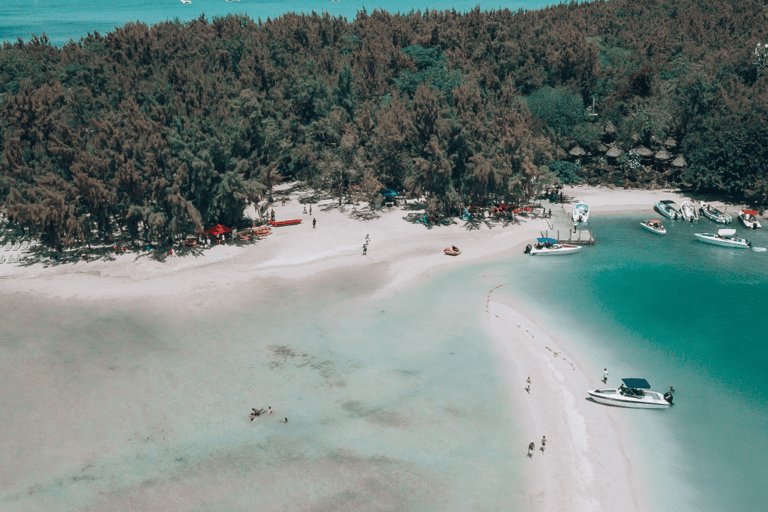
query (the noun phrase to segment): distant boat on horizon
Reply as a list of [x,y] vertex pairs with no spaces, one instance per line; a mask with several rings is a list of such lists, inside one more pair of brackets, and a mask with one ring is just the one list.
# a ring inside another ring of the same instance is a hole
[[181,0],[181,3],[187,4],[191,4],[192,3],[191,0]]

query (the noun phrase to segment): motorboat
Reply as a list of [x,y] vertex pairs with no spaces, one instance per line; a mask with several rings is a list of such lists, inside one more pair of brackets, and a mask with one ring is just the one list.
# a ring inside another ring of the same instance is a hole
[[572,215],[574,222],[587,222],[590,213],[588,205],[584,203],[578,203],[574,208]]
[[181,0],[181,3],[187,4],[191,4],[192,3],[191,0]]
[[731,216],[720,210],[703,201],[701,201],[700,213],[704,216],[716,223],[725,224],[730,224],[732,221],[732,216]]
[[739,217],[742,222],[747,228],[752,229],[760,229],[761,225],[757,218],[758,212],[754,210],[739,210]]
[[675,220],[683,217],[682,212],[678,210],[677,206],[675,202],[670,200],[663,200],[656,203],[656,208],[661,214],[670,219]]
[[602,404],[622,407],[648,409],[656,409],[669,408],[673,403],[672,391],[663,394],[655,391],[650,391],[650,385],[646,379],[638,378],[624,378],[622,384],[617,388],[607,388],[588,391],[588,393],[594,401]]
[[447,255],[453,256],[457,256],[461,254],[461,251],[457,246],[453,245],[451,247],[444,249],[444,253]]
[[659,235],[666,235],[666,230],[662,224],[660,220],[654,219],[649,219],[641,222],[640,224],[642,228],[652,233]]
[[685,201],[681,203],[680,211],[682,214],[684,220],[687,221],[698,220],[698,215],[694,205],[689,201]]
[[751,241],[737,237],[735,229],[719,229],[717,234],[703,233],[696,233],[695,236],[701,241],[710,244],[733,248],[742,248],[746,249],[751,247]]
[[566,244],[559,244],[556,239],[548,238],[537,238],[537,242],[535,246],[527,245],[525,252],[525,254],[529,254],[532,256],[538,256],[561,255],[578,252],[582,246]]

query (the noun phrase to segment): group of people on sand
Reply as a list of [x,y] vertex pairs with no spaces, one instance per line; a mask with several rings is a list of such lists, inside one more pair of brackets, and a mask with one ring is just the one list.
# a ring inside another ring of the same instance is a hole
[[[274,415],[274,411],[271,409],[271,405],[266,409],[268,410],[252,408],[252,411],[249,416],[250,420],[253,421],[257,417],[261,416],[263,414],[269,416]],[[288,423],[288,419],[287,417],[283,419],[285,420],[281,420],[282,423]]]
[[[536,449],[534,441],[531,441],[528,447],[528,457],[532,457],[535,450]],[[543,436],[541,441],[541,445],[539,449],[543,452],[545,451],[546,443],[547,443],[546,436]]]

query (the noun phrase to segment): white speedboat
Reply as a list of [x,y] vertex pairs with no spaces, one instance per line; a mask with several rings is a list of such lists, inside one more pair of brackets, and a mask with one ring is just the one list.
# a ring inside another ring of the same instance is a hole
[[191,0],[181,0],[181,3],[187,4],[191,4],[192,3]]
[[574,208],[572,215],[574,222],[587,222],[590,213],[588,205],[584,203],[578,203]]
[[735,229],[719,229],[717,234],[703,233],[696,233],[695,236],[701,241],[710,244],[733,248],[742,248],[746,249],[751,247],[751,241],[737,237]]
[[538,238],[534,247],[529,244],[526,248],[525,253],[534,256],[545,256],[571,254],[577,252],[581,249],[581,246],[575,245],[557,243],[557,240],[550,238]]
[[732,217],[724,212],[718,209],[703,201],[701,201],[700,213],[704,216],[716,223],[725,224],[730,224],[732,221]]
[[650,232],[658,235],[662,235],[666,234],[666,230],[662,224],[660,220],[654,219],[649,219],[640,223],[641,227],[646,230]]
[[622,384],[617,388],[607,388],[588,391],[588,393],[593,400],[598,403],[622,407],[652,409],[669,408],[673,402],[673,397],[671,391],[664,394],[649,390],[650,386],[647,380],[639,378],[629,378],[627,379],[622,379]]
[[685,201],[681,203],[680,211],[685,221],[698,220],[698,215],[696,210],[693,204],[689,201]]
[[742,222],[747,228],[752,229],[760,229],[761,225],[757,218],[758,212],[754,210],[739,210],[739,217]]
[[660,213],[670,219],[675,220],[683,217],[682,213],[678,210],[675,202],[670,200],[663,200],[657,202],[655,206]]

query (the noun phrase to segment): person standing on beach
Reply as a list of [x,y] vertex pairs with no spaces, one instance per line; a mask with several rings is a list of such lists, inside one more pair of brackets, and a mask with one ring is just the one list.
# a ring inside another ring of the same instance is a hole
[[542,438],[541,444],[541,448],[540,449],[543,453],[545,450],[546,442],[546,438],[544,435]]
[[312,205],[310,205],[309,208],[309,215],[312,215]]
[[367,244],[364,244],[363,247],[363,255],[367,255]]
[[531,379],[529,376],[526,381],[527,385],[525,389],[528,393],[530,393],[531,383]]
[[316,219],[313,218],[312,224],[313,226],[313,230],[316,226]]
[[528,447],[528,456],[531,457],[532,457],[533,454],[535,449],[535,445],[534,441],[531,441]]
[[604,368],[603,375],[603,381],[606,385],[607,384],[608,374],[607,368]]
[[367,234],[365,238],[365,243],[368,244],[370,243],[370,238],[368,234]]

